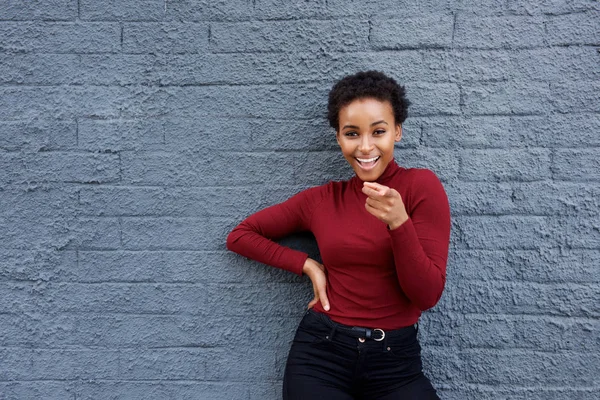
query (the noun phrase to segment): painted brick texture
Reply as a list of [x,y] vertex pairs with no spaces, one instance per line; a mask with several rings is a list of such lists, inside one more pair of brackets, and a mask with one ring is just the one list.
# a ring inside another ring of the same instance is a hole
[[[402,166],[432,168],[444,183],[451,203],[453,223],[447,285],[439,305],[422,316],[420,335],[426,372],[443,399],[597,399],[600,395],[600,44],[600,2],[592,0],[479,1],[387,0],[245,0],[223,1],[191,0],[72,0],[26,1],[4,0],[0,10],[0,399],[280,399],[284,364],[294,330],[311,295],[308,280],[226,252],[225,236],[244,216],[285,199],[307,187],[351,176],[325,120],[327,91],[342,75],[368,69],[384,70],[404,84],[412,104],[395,157]],[[310,236],[298,235],[282,241],[318,257],[318,249]]]

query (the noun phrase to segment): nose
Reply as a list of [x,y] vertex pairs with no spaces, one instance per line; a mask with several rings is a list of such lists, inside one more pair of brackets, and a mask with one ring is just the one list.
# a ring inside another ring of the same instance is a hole
[[373,148],[373,144],[372,139],[370,135],[362,135],[360,141],[358,150],[363,153],[365,154],[369,154],[372,150]]

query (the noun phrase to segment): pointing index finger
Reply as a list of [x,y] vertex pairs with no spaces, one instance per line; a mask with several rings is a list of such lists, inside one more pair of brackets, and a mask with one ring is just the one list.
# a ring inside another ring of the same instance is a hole
[[363,187],[365,187],[371,189],[375,191],[377,195],[382,196],[386,196],[390,195],[391,192],[389,187],[380,184],[375,182],[364,182]]

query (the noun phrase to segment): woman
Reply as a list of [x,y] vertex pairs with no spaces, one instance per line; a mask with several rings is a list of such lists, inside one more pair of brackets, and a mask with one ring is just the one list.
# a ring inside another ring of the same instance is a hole
[[[242,255],[311,278],[314,296],[298,328],[287,360],[283,392],[284,399],[438,399],[437,394],[421,369],[420,346],[417,339],[417,322],[422,311],[434,306],[440,298],[444,287],[450,231],[450,213],[446,194],[438,178],[429,169],[402,168],[394,161],[394,144],[402,138],[402,124],[406,118],[408,105],[404,88],[381,72],[367,71],[348,76],[336,83],[329,94],[328,117],[343,155],[354,170],[355,176],[348,181],[332,182],[300,192],[286,201],[253,214],[232,231],[227,240],[227,248]],[[279,245],[274,240],[298,231],[312,231],[318,244],[323,264],[312,259],[305,253]]]

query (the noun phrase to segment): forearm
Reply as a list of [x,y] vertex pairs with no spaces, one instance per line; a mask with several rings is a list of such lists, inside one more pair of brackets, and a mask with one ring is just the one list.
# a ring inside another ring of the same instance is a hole
[[444,289],[446,273],[447,241],[442,240],[428,239],[428,251],[436,256],[430,257],[423,247],[415,229],[412,220],[408,219],[402,225],[390,231],[396,271],[399,283],[406,296],[421,310],[425,310],[434,306],[439,300]]
[[227,247],[228,249],[241,255],[262,263],[289,271],[302,276],[303,266],[309,254],[283,246],[261,235],[250,229],[242,223],[231,232],[227,239]]

